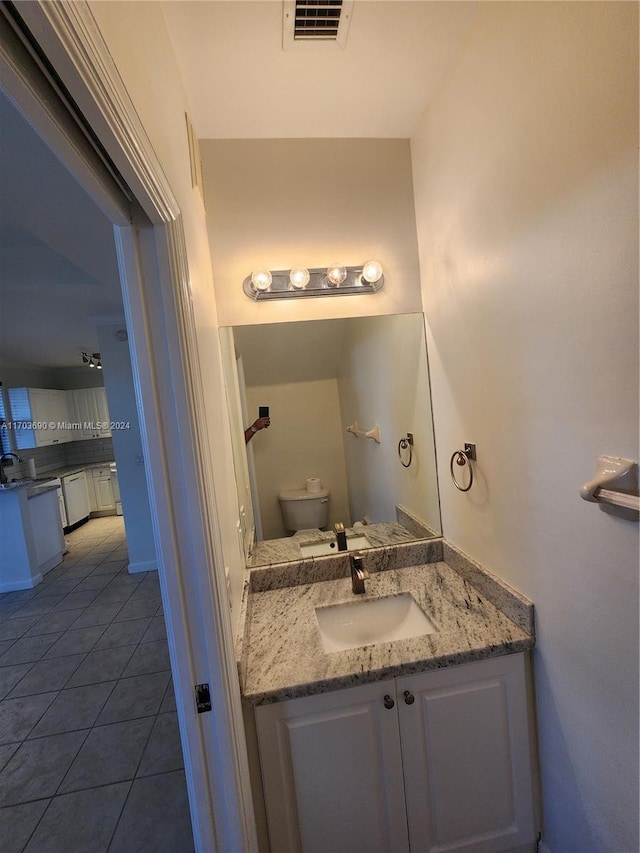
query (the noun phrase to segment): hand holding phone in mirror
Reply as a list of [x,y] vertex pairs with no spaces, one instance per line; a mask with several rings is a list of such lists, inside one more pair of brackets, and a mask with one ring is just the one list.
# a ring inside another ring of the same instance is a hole
[[254,423],[245,430],[245,443],[248,443],[259,430],[265,429],[270,425],[269,408],[268,406],[259,406],[259,417],[254,422]]

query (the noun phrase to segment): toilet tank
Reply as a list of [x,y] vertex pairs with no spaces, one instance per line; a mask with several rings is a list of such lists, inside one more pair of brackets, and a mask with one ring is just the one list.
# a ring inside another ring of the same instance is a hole
[[328,523],[329,497],[329,490],[323,489],[318,492],[310,492],[305,489],[283,491],[278,495],[283,517],[285,528],[289,531],[295,532],[301,530],[326,527]]

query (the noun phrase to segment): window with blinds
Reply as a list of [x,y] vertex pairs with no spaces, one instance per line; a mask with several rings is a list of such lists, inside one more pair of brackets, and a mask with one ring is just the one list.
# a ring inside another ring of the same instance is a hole
[[7,421],[5,398],[5,393],[1,381],[0,383],[0,455],[11,451],[9,436],[9,432],[6,421]]

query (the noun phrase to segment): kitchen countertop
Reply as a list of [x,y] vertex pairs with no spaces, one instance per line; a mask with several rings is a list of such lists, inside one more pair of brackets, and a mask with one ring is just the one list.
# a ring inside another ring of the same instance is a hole
[[[532,604],[487,572],[487,595],[469,582],[460,570],[439,561],[419,565],[373,572],[366,582],[366,594],[356,599],[364,600],[408,591],[438,629],[432,634],[330,653],[324,652],[315,616],[315,607],[356,600],[348,577],[247,593],[246,604],[246,622],[239,666],[243,699],[256,705],[309,695],[359,684],[526,650],[535,646]],[[490,601],[492,597],[517,610],[515,622]],[[498,587],[494,595],[491,585]]]
[[45,478],[60,478],[68,476],[95,468],[109,467],[115,460],[110,460],[103,462],[81,463],[74,465],[69,465],[43,472],[38,472],[37,480],[42,480]]
[[50,486],[46,485],[48,481],[65,477],[84,471],[88,471],[94,468],[99,468],[108,467],[114,460],[96,463],[82,463],[75,465],[62,467],[39,473],[35,479],[31,479],[25,478],[14,482],[10,481],[7,488],[0,488],[0,493],[11,493],[17,489],[26,488],[28,489],[27,499],[31,499],[45,492],[57,489],[60,486]]

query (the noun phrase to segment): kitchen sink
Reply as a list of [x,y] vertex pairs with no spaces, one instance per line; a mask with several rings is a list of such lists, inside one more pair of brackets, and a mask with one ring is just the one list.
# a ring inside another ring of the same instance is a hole
[[345,602],[340,604],[317,607],[315,613],[324,649],[328,652],[340,651],[376,643],[388,642],[433,633],[438,629],[418,605],[410,593],[406,592],[400,594],[377,598]]
[[[300,543],[300,548],[304,557],[314,557],[319,556],[332,555],[340,553],[338,549],[337,540],[328,540],[304,543]],[[353,551],[371,547],[369,540],[363,535],[347,537],[347,551]]]

